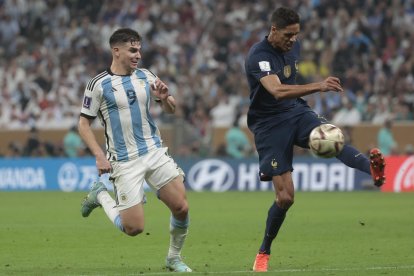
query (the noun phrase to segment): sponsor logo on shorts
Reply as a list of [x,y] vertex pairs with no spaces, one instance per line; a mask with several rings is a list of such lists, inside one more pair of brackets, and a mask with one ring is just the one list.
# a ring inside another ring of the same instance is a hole
[[120,200],[123,202],[125,202],[127,199],[127,195],[125,194],[121,194],[120,196]]
[[272,159],[271,164],[272,168],[275,169],[278,167],[278,162],[274,159]]

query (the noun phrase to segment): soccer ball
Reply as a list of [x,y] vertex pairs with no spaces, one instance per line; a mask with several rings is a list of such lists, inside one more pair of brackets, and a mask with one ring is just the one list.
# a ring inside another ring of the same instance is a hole
[[318,157],[327,158],[331,158],[337,156],[342,150],[344,146],[344,136],[342,132],[339,128],[334,125],[330,124],[322,124],[311,131],[309,138],[309,147],[312,153]]

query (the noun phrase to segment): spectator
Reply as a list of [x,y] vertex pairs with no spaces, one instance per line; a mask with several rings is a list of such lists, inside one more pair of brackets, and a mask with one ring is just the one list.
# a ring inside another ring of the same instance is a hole
[[231,126],[233,121],[234,121],[236,108],[234,101],[231,101],[231,99],[229,95],[225,92],[221,90],[220,89],[217,101],[217,105],[210,110],[210,116],[212,119],[212,126],[215,127],[229,127]]
[[42,147],[40,140],[38,136],[38,130],[34,127],[32,127],[30,131],[29,136],[24,147],[23,154],[25,156],[40,156],[42,152],[41,145]]
[[226,146],[226,152],[228,156],[238,159],[250,156],[252,153],[252,148],[251,143],[246,134],[239,126],[238,122],[239,118],[237,117],[234,121],[232,127],[228,129],[225,136]]
[[392,114],[389,110],[389,106],[384,97],[384,100],[382,100],[378,103],[377,104],[375,113],[371,123],[378,125],[381,125],[386,123],[386,121],[391,119],[392,118]]
[[362,113],[362,122],[371,123],[372,123],[373,119],[375,115],[375,107],[376,109],[375,103],[371,102],[369,102],[365,107],[364,111]]
[[68,132],[64,137],[63,144],[64,152],[67,157],[77,157],[84,154],[82,154],[82,153],[84,149],[84,145],[81,138],[78,133],[77,131],[77,127],[76,126],[72,126]]
[[344,98],[343,102],[343,106],[334,116],[332,120],[332,123],[336,125],[343,126],[353,126],[361,122],[361,115],[357,108],[354,105],[349,99],[345,98]]
[[397,144],[394,138],[392,131],[392,121],[390,120],[386,120],[383,126],[379,131],[377,136],[378,146],[381,151],[384,155],[389,155],[396,154],[397,152]]

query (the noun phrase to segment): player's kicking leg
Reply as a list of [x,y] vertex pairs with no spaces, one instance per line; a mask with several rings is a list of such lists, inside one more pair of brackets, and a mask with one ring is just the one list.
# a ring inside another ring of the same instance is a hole
[[113,224],[120,230],[124,233],[124,227],[123,227],[119,213],[116,207],[115,209],[116,204],[115,202],[108,192],[106,186],[101,182],[95,182],[91,187],[90,191],[81,204],[81,213],[83,217],[88,217],[93,210],[98,207],[102,206],[106,214]]
[[379,149],[375,148],[371,149],[370,152],[369,158],[350,145],[345,145],[342,151],[336,158],[349,167],[357,169],[371,175],[375,186],[380,187],[385,183],[385,168],[386,164],[383,155]]
[[103,191],[107,191],[107,189],[103,183],[101,182],[95,182],[92,186],[89,193],[88,194],[84,199],[81,205],[81,213],[83,217],[88,217],[93,210],[101,205],[98,200],[98,194]]

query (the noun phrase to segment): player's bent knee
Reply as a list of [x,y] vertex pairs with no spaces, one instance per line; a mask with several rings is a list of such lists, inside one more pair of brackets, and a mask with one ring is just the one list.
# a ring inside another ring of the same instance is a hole
[[189,208],[187,203],[185,203],[183,204],[176,209],[178,210],[176,210],[178,214],[186,215],[188,212]]
[[136,236],[143,232],[144,229],[139,227],[132,227],[124,226],[124,231],[127,235],[132,236]]
[[279,207],[281,207],[283,209],[288,209],[293,205],[294,201],[293,197],[291,196],[284,196],[286,197],[282,197],[278,198],[278,203]]
[[177,206],[172,208],[172,210],[171,210],[174,216],[178,218],[184,219],[187,215],[189,211],[189,207],[187,202],[183,202],[182,204],[177,205]]

